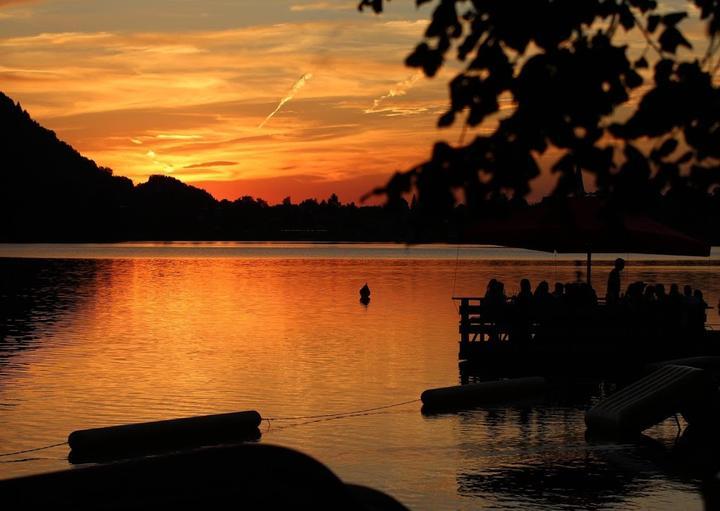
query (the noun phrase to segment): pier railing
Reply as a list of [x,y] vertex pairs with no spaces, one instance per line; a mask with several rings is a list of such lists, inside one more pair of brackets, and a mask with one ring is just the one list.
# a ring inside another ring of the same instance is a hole
[[511,351],[532,344],[541,337],[557,342],[567,339],[583,339],[588,341],[601,337],[606,333],[617,334],[621,328],[617,323],[617,318],[612,310],[608,309],[604,299],[597,299],[591,304],[578,303],[562,315],[537,315],[524,308],[519,309],[513,297],[501,305],[492,306],[483,303],[485,298],[474,296],[452,297],[459,305],[460,320],[459,325],[460,342],[459,353],[460,359],[476,358],[497,350]]
[[500,306],[484,304],[484,297],[463,296],[452,298],[459,306],[460,359],[476,358],[492,352],[516,350],[540,340],[557,344],[577,345],[580,339],[583,344],[599,344],[618,343],[626,341],[636,344],[646,342],[655,349],[664,342],[677,338],[720,339],[720,334],[708,322],[689,324],[681,322],[680,316],[663,313],[663,309],[648,312],[641,310],[608,306],[603,298],[590,304],[576,303],[563,306],[559,312],[551,310],[547,315],[534,313],[529,314],[525,308],[519,308],[512,298]]
[[484,298],[480,297],[453,297],[453,300],[459,302],[459,310],[460,318],[459,329],[461,345],[465,345],[475,342],[485,342],[493,340],[507,340],[510,333],[508,323],[503,321],[500,317],[493,317],[482,304]]
[[[460,321],[459,326],[460,340],[463,344],[498,340],[500,341],[507,340],[511,334],[512,326],[517,319],[514,315],[513,300],[511,299],[499,309],[494,311],[483,305],[484,297],[452,297],[454,301],[459,302],[459,309]],[[595,310],[600,311],[606,308],[605,298],[599,298],[592,306]],[[530,321],[528,334],[530,338],[534,337],[538,327],[537,321]]]

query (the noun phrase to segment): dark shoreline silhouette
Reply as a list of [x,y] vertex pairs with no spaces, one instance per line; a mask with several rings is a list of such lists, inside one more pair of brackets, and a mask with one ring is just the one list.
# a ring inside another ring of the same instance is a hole
[[[91,242],[192,240],[365,241],[436,242],[462,242],[462,234],[471,220],[465,205],[456,205],[449,217],[442,218],[425,209],[414,200],[394,200],[383,206],[361,206],[341,203],[335,193],[325,200],[308,199],[294,205],[288,197],[279,205],[270,205],[262,199],[244,196],[233,201],[216,199],[206,191],[186,184],[172,177],[152,175],[147,182],[135,185],[127,178],[113,175],[112,170],[99,166],[56,137],[55,133],[42,127],[17,103],[0,92],[0,125],[3,134],[0,144],[4,161],[0,174],[0,242]],[[712,194],[690,193],[658,196],[652,211],[660,219],[692,235],[720,244],[720,232],[712,228],[720,222],[720,188]],[[478,218],[503,216],[516,209],[528,206],[524,200],[513,201],[504,196],[498,196],[481,204]]]

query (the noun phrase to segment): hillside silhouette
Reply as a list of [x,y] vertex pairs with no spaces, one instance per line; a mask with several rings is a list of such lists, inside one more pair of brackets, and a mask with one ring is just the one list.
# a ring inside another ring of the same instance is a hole
[[3,162],[0,172],[0,213],[3,219],[0,229],[0,242],[75,242],[137,240],[245,240],[394,241],[407,239],[410,207],[357,206],[353,204],[342,204],[334,194],[327,200],[319,201],[312,199],[294,205],[288,197],[281,205],[271,206],[261,199],[245,196],[233,201],[218,201],[205,191],[168,176],[154,175],[147,182],[135,185],[127,178],[113,175],[112,171],[83,156],[33,119],[20,105],[0,92],[0,146]]
[[[38,123],[12,99],[0,92],[0,146],[3,162],[0,172],[0,242],[94,242],[163,240],[262,240],[452,242],[459,241],[466,225],[482,217],[494,217],[528,205],[524,200],[510,200],[500,193],[486,200],[470,214],[464,204],[456,205],[448,215],[441,217],[416,202],[396,197],[383,206],[358,206],[353,203],[342,204],[335,193],[325,200],[308,199],[296,204],[287,197],[281,204],[271,205],[259,198],[244,196],[233,201],[217,200],[207,192],[168,176],[155,175],[138,185],[85,157]],[[651,202],[650,213],[669,224],[716,243],[720,242],[720,234],[713,228],[720,219],[720,190],[707,195],[695,189],[675,190],[669,194],[657,195]]]
[[4,219],[0,234],[0,239],[7,241],[45,241],[80,240],[89,238],[102,239],[104,233],[116,231],[123,221],[121,211],[131,198],[134,186],[129,179],[112,175],[112,171],[97,165],[57,138],[55,133],[40,126],[17,104],[0,92],[0,147],[3,163],[0,173],[0,213]]

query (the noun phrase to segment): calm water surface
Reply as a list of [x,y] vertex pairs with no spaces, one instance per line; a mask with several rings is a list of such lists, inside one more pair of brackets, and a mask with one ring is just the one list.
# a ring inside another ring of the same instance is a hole
[[[521,278],[569,281],[584,276],[584,257],[484,247],[462,248],[443,246],[179,243],[171,244],[71,245],[0,245],[0,453],[62,442],[74,429],[192,415],[255,409],[265,417],[304,416],[361,410],[415,399],[427,388],[457,384],[457,314],[452,295],[480,295],[489,279],[497,276],[513,291]],[[599,391],[584,396],[551,400],[522,407],[501,407],[428,417],[421,416],[419,402],[338,420],[264,422],[262,441],[294,447],[318,458],[345,480],[385,490],[413,509],[702,509],[698,472],[668,468],[660,451],[672,445],[677,431],[673,420],[648,431],[656,446],[586,442],[582,415]],[[704,290],[707,302],[716,307],[720,294],[720,254],[716,249],[709,260],[629,256],[624,280],[689,284]],[[0,477],[67,468],[67,447],[0,459]],[[612,255],[597,257],[595,286],[602,293]],[[358,302],[358,289],[367,281],[373,296],[368,308]],[[709,321],[718,324],[717,310],[710,310]]]

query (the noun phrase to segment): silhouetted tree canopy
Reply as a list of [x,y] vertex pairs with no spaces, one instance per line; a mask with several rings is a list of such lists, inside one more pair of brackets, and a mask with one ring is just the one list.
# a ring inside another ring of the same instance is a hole
[[[713,79],[720,65],[720,0],[687,0],[685,10],[668,12],[668,4],[651,0],[415,0],[418,6],[429,2],[435,7],[423,39],[405,60],[431,77],[453,57],[463,66],[449,84],[450,107],[438,120],[439,127],[461,123],[468,127],[488,128],[458,147],[442,142],[436,144],[430,160],[395,176],[378,193],[386,194],[390,203],[413,189],[423,210],[434,215],[445,215],[459,197],[471,211],[480,210],[487,199],[502,193],[519,199],[530,192],[530,181],[540,174],[540,157],[552,158],[551,171],[559,176],[554,194],[565,195],[575,189],[575,168],[581,168],[594,174],[599,192],[626,206],[653,209],[661,196],[672,196],[680,200],[716,193],[720,175],[720,93]],[[360,0],[359,9],[369,7],[378,14],[385,6],[384,0]]]

